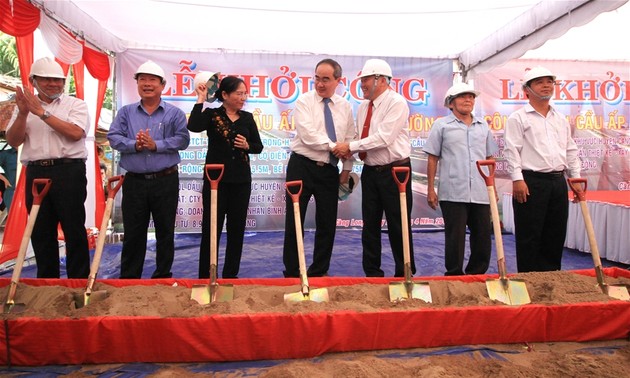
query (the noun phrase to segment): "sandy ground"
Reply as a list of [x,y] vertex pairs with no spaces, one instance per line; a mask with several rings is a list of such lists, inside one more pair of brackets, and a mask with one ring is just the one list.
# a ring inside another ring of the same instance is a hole
[[565,342],[560,343],[512,344],[480,345],[451,348],[440,348],[379,351],[328,354],[317,358],[299,360],[261,361],[250,364],[229,363],[199,364],[91,365],[53,369],[42,368],[6,370],[0,372],[4,377],[23,377],[25,373],[39,376],[68,377],[76,378],[97,376],[118,377],[154,377],[159,378],[182,377],[202,377],[211,376],[220,378],[255,377],[297,377],[301,378],[336,377],[342,378],[403,377],[585,377],[617,378],[627,376],[630,366],[630,340],[615,340],[602,342],[576,343]]
[[[70,288],[59,286],[35,287],[20,283],[16,295],[16,302],[26,304],[24,312],[3,314],[1,318],[11,318],[27,316],[46,319],[59,318],[80,318],[94,316],[129,316],[190,317],[221,314],[297,312],[350,310],[359,312],[407,310],[420,307],[435,308],[446,307],[493,306],[502,304],[489,298],[485,282],[466,282],[450,280],[431,280],[430,284],[425,281],[415,281],[422,285],[430,285],[432,304],[416,299],[405,301],[390,301],[387,284],[363,284],[322,288],[328,292],[330,301],[318,303],[309,301],[297,302],[284,302],[284,294],[299,292],[300,286],[234,285],[234,299],[227,302],[214,302],[203,306],[191,299],[191,289],[183,286],[152,285],[148,286],[133,285],[118,288],[97,282],[94,287],[94,291],[105,292],[106,298],[77,309],[77,301],[82,304],[84,288]],[[524,281],[532,303],[550,305],[586,302],[603,302],[614,300],[597,287],[595,278],[566,271],[538,272],[518,274],[510,277],[511,285],[517,285]],[[630,279],[621,277],[617,279],[609,278],[605,281],[609,284],[620,283],[630,284]],[[6,298],[8,287],[0,289],[0,298]]]

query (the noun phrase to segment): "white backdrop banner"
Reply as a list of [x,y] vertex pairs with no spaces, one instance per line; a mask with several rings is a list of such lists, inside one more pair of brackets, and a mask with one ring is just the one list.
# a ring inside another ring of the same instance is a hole
[[[278,54],[229,54],[141,51],[127,51],[119,56],[116,72],[117,107],[139,101],[136,84],[132,76],[139,65],[150,59],[160,65],[166,71],[167,83],[162,99],[177,106],[189,114],[196,100],[193,85],[194,74],[200,71],[222,72],[222,76],[233,75],[242,78],[248,86],[250,96],[244,109],[253,113],[265,147],[261,155],[251,155],[251,168],[253,175],[252,191],[247,226],[247,230],[284,230],[285,208],[285,196],[284,187],[286,163],[290,154],[289,143],[294,134],[294,120],[292,114],[297,97],[313,88],[314,69],[317,62],[329,56]],[[385,58],[392,67],[394,75],[391,87],[407,99],[410,109],[409,127],[413,149],[412,153],[414,200],[412,223],[414,227],[442,227],[441,214],[426,206],[426,158],[421,149],[434,118],[445,115],[446,111],[442,106],[443,95],[452,82],[452,64],[450,60],[396,58]],[[180,153],[182,160],[179,170],[180,178],[180,205],[178,211],[177,232],[200,232],[202,175],[208,141],[204,134],[192,133],[190,147]],[[330,56],[341,64],[345,74],[337,92],[350,101],[355,111],[362,99],[358,75],[367,57]],[[362,226],[360,192],[356,192],[339,205],[338,228],[358,228]],[[305,228],[314,228],[313,210],[308,211]],[[361,163],[357,163],[353,171],[360,173],[362,169]],[[209,106],[220,106],[218,102]]]
[[476,113],[486,119],[494,132],[501,149],[497,161],[497,184],[503,192],[511,192],[511,182],[507,176],[506,165],[502,158],[504,129],[510,114],[526,104],[527,100],[522,90],[522,78],[527,69],[540,65],[548,69],[557,76],[555,94],[551,101],[552,105],[565,115],[572,128],[572,135],[579,149],[582,171],[581,176],[588,179],[588,190],[611,191],[630,190],[630,133],[629,129],[630,113],[630,62],[607,62],[516,60],[485,74],[478,75],[475,79],[475,87],[482,92],[476,103]]

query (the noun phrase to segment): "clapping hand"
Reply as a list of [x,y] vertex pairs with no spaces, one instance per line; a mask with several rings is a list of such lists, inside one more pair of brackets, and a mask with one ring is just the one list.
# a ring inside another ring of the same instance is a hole
[[149,129],[143,130],[141,129],[136,136],[136,140],[135,149],[138,151],[148,150],[151,151],[155,151],[157,148],[156,144],[149,132]]

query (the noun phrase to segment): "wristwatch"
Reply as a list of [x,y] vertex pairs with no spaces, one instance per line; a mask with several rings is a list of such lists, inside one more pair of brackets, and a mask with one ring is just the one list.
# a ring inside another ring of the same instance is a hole
[[45,110],[43,114],[39,117],[43,120],[46,120],[48,118],[52,115],[48,110]]

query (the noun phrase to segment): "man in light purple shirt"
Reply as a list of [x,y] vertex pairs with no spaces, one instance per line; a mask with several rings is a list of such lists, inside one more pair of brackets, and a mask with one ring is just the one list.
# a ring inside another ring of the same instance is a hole
[[163,101],[161,96],[166,84],[164,70],[152,61],[147,61],[139,67],[134,76],[137,82],[138,92],[141,98],[139,102],[124,106],[118,113],[109,130],[108,137],[111,147],[120,152],[120,167],[127,170],[122,188],[122,207],[124,230],[124,238],[121,259],[121,278],[141,278],[146,252],[147,234],[150,217],[152,216],[156,235],[156,268],[151,278],[170,278],[172,274],[171,269],[174,258],[174,240],[175,222],[179,191],[178,164],[180,162],[179,151],[187,148],[190,140],[185,113],[180,109]]

